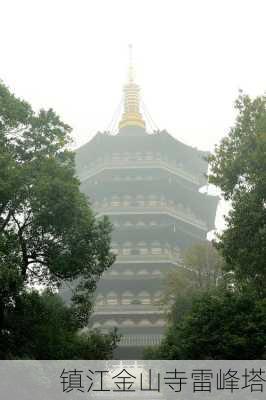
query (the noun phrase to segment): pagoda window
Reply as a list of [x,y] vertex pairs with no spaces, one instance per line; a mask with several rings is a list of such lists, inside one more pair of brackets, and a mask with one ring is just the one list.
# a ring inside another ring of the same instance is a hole
[[154,302],[159,302],[161,300],[162,296],[162,292],[161,291],[157,291],[157,293],[156,291],[153,297]]
[[115,276],[119,275],[119,272],[117,270],[113,269],[110,270],[110,274],[111,276]]
[[152,273],[152,275],[156,276],[160,276],[161,275],[161,271],[159,270],[153,270]]
[[118,327],[118,325],[117,321],[113,320],[110,319],[110,320],[105,321],[103,324],[103,326],[110,327]]
[[131,327],[135,326],[135,322],[133,320],[127,319],[128,320],[124,320],[121,325],[125,327]]
[[97,329],[101,327],[101,324],[99,322],[95,322],[92,326],[93,329]]
[[130,242],[125,242],[122,250],[122,254],[126,256],[131,255],[131,253],[132,243]]
[[123,274],[126,276],[133,276],[134,274],[132,270],[128,269],[126,270],[124,270]]
[[96,304],[96,305],[100,306],[105,304],[105,299],[103,295],[99,294],[96,298],[95,302]]
[[107,207],[109,205],[108,202],[107,198],[104,198],[102,202],[102,206],[105,207]]
[[117,305],[118,303],[118,297],[116,293],[114,292],[109,292],[106,297],[107,304],[110,305]]
[[149,198],[149,206],[157,206],[158,203],[157,202],[156,196],[154,195],[150,195]]
[[125,227],[129,227],[133,226],[133,223],[130,221],[126,221],[124,224]]
[[165,247],[164,250],[165,255],[166,254],[170,254],[170,250],[169,247]]
[[138,228],[142,228],[141,227],[145,226],[145,222],[143,221],[139,221],[136,223],[136,227]]
[[129,305],[133,301],[134,297],[133,293],[129,291],[126,291],[122,294],[121,299],[121,303],[125,305]]
[[139,321],[138,326],[144,327],[148,327],[152,326],[151,320],[150,322],[148,319],[141,319],[143,320]]
[[148,270],[146,269],[141,269],[143,270],[139,270],[137,274],[138,275],[144,275],[142,276],[147,275],[148,275]]
[[142,195],[138,195],[136,198],[136,203],[138,207],[143,207],[145,206],[145,202],[143,197]]
[[142,255],[148,255],[149,253],[149,249],[147,248],[140,248],[139,250],[139,254]]
[[160,247],[152,247],[151,252],[153,255],[158,255],[162,254],[162,248]]
[[130,206],[132,199],[132,197],[128,195],[126,196],[124,196],[123,205],[126,206]]
[[153,154],[151,152],[147,152],[145,155],[145,160],[149,161],[153,160]]
[[138,299],[140,300],[141,304],[151,304],[151,297],[149,293],[145,291],[143,291],[138,294]]
[[159,327],[164,327],[166,323],[165,322],[163,319],[158,319],[154,324],[154,326]]
[[113,153],[112,156],[112,161],[120,161],[121,157],[120,158],[120,153]]
[[117,207],[120,206],[121,202],[120,204],[120,200],[118,196],[112,196],[110,205],[113,207]]
[[158,225],[157,222],[158,221],[150,221],[150,226],[154,226]]
[[127,256],[131,255],[131,249],[129,248],[123,248],[122,251],[122,255]]
[[125,161],[129,161],[130,159],[130,153],[127,152],[123,154],[123,160]]

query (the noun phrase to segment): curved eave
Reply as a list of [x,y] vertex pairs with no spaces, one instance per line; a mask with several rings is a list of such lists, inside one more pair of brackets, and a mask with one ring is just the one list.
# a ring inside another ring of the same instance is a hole
[[199,229],[204,232],[208,233],[208,227],[197,223],[190,220],[173,212],[165,210],[158,211],[154,210],[137,211],[123,210],[125,211],[104,210],[106,211],[98,212],[95,216],[99,218],[105,215],[109,216],[116,215],[166,215],[171,217],[177,220],[178,221],[182,221],[183,223],[191,225]]
[[139,170],[148,169],[152,170],[156,169],[160,169],[168,173],[176,176],[194,185],[198,188],[206,184],[206,179],[202,178],[202,181],[196,178],[188,175],[180,169],[172,167],[166,163],[159,163],[161,164],[156,163],[152,164],[153,163],[147,164],[137,165],[132,163],[132,165],[128,164],[129,165],[103,165],[96,168],[87,172],[87,174],[79,174],[79,178],[82,184],[86,182],[87,180],[100,174],[106,171],[134,170]]

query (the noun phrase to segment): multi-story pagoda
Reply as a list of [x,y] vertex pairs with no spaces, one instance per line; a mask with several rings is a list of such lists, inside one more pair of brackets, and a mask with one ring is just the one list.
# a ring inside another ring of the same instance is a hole
[[196,242],[205,241],[207,232],[213,228],[218,199],[199,192],[199,188],[206,184],[207,163],[205,159],[206,153],[181,143],[165,131],[158,131],[151,134],[147,132],[140,110],[139,86],[134,81],[131,65],[129,79],[124,88],[124,109],[117,134],[97,133],[92,140],[77,150],[76,157],[77,172],[82,184],[82,191],[87,194],[98,217],[106,215],[110,218],[114,228],[112,235],[112,250],[117,255],[115,264],[104,274],[98,285],[95,302],[95,310],[91,320],[92,326],[105,331],[115,327],[123,334],[118,356],[125,359],[140,357],[140,350],[145,346],[159,343],[165,326],[165,321],[163,312],[158,303],[162,294],[162,282],[166,271],[176,266],[178,262],[180,249],[190,246]]

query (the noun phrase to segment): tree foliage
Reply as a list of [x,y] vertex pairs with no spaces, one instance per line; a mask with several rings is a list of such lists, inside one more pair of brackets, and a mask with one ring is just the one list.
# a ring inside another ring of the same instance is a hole
[[168,311],[170,307],[169,317],[171,321],[176,321],[180,319],[183,314],[189,310],[192,304],[193,296],[206,290],[208,290],[214,287],[219,283],[222,276],[223,259],[219,254],[217,250],[212,243],[206,241],[206,242],[194,245],[181,251],[179,262],[177,266],[167,274],[164,287],[164,294],[162,299],[162,303]]
[[[76,322],[81,327],[87,322],[91,307],[91,297],[100,276],[114,261],[113,256],[110,252],[110,237],[111,227],[107,219],[97,220],[88,205],[88,200],[79,190],[80,183],[75,174],[74,153],[68,148],[71,142],[69,126],[62,122],[53,110],[34,112],[29,104],[15,97],[4,84],[0,83],[0,328],[2,333],[6,331],[6,325],[11,312],[14,312],[25,294],[25,288],[36,284],[52,288],[58,287],[63,280],[79,282],[73,297],[73,311],[77,317]],[[27,295],[23,304],[27,308],[25,303]]]
[[[184,359],[260,359],[266,357],[266,326],[265,322],[266,308],[266,127],[266,97],[262,96],[252,99],[241,92],[235,104],[238,114],[235,124],[228,136],[224,138],[216,148],[214,153],[210,158],[211,171],[210,182],[216,185],[220,188],[225,199],[231,202],[231,210],[226,218],[227,226],[223,233],[219,235],[216,245],[224,259],[223,271],[224,277],[228,276],[228,272],[232,273],[234,282],[233,291],[228,290],[227,284],[217,290],[205,290],[192,299],[192,307],[178,318],[173,318],[162,344],[156,349],[147,349],[146,358]],[[196,263],[201,264],[200,257],[194,257],[192,252],[192,257]],[[174,315],[178,302],[178,296],[173,311]]]
[[265,341],[266,325],[265,319],[266,307],[266,303],[265,299],[261,300],[254,296],[254,292],[245,294],[223,290],[203,292],[198,298],[194,298],[191,310],[184,315],[182,319],[170,325],[166,335],[159,347],[154,349],[147,349],[145,358],[166,359],[263,359],[266,355],[266,345]]
[[16,306],[10,309],[4,332],[2,332],[0,346],[0,358],[67,359],[110,359],[115,348],[118,337],[115,332],[109,334],[103,335],[96,331],[82,333],[77,330],[78,322],[77,316],[71,307],[67,307],[59,296],[47,290],[41,294],[36,291],[23,291],[16,299]]
[[232,208],[227,219],[227,228],[219,238],[219,246],[226,261],[227,269],[235,272],[239,285],[246,287],[252,284],[261,295],[265,296],[266,280],[266,161],[266,97],[262,96],[252,99],[246,95],[241,94],[235,103],[238,114],[235,125],[231,130],[228,136],[223,139],[220,145],[216,147],[215,152],[210,158],[211,172],[210,181],[220,187],[225,198],[231,201]]

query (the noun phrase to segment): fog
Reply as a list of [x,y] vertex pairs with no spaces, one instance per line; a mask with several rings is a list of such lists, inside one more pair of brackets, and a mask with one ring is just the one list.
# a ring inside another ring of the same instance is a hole
[[0,77],[15,94],[28,100],[36,110],[41,107],[55,109],[62,119],[73,127],[74,147],[89,141],[98,130],[102,131],[108,128],[122,96],[122,88],[126,79],[128,59],[128,44],[132,42],[137,83],[141,86],[143,100],[157,127],[164,129],[183,142],[203,150],[212,150],[233,124],[235,116],[233,105],[240,88],[253,96],[263,94],[265,87],[266,55],[265,50],[265,25],[266,3],[258,0],[248,1],[221,1],[197,0],[178,1],[162,0],[156,1],[102,0],[92,1],[11,0],[1,3],[0,39],[1,43]]

